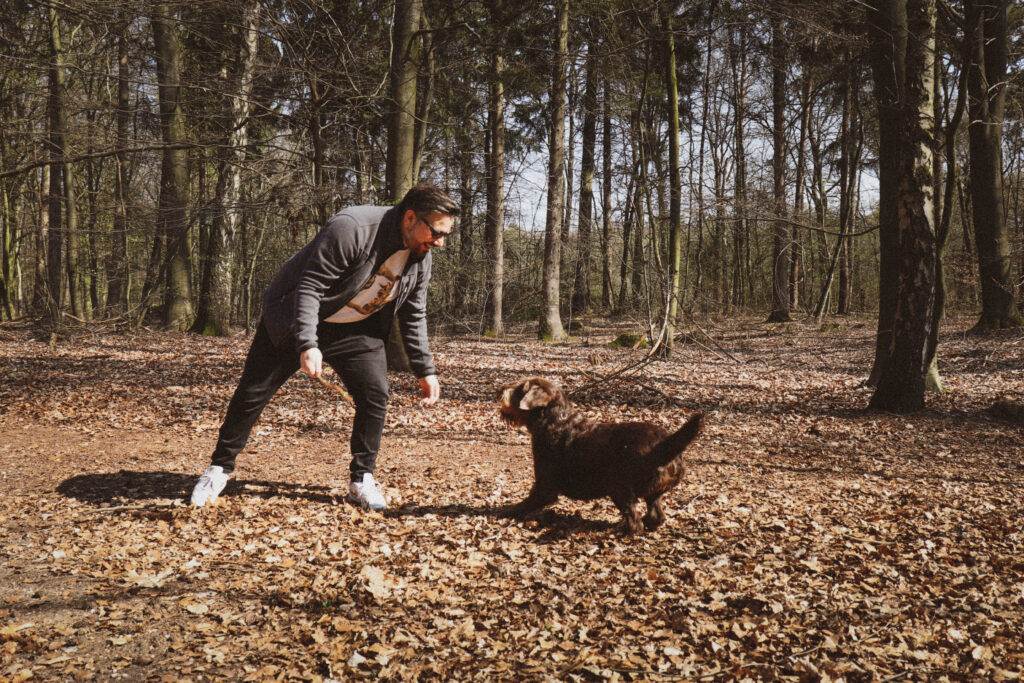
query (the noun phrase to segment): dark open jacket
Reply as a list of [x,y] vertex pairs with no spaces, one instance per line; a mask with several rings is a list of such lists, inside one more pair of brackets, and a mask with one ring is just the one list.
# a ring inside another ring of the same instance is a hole
[[[347,208],[332,216],[312,241],[283,264],[263,294],[263,321],[274,344],[283,349],[293,348],[298,353],[317,346],[317,325],[349,302],[388,256],[403,247],[400,229],[400,213],[397,207],[358,206]],[[426,322],[427,289],[431,273],[431,256],[428,252],[421,260],[412,255],[401,278],[393,308],[384,309],[396,311],[404,344],[413,372],[419,377],[436,374],[428,341]]]

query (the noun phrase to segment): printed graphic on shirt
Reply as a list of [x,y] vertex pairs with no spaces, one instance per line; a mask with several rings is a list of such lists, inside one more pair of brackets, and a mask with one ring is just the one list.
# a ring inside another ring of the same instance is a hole
[[408,261],[410,250],[404,249],[393,253],[367,281],[356,295],[340,310],[325,319],[329,323],[348,323],[360,321],[375,313],[396,297],[398,293],[397,285]]

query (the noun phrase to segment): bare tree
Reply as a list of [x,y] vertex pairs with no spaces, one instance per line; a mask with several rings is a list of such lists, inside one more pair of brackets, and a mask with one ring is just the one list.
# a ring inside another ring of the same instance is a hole
[[491,0],[490,17],[494,24],[488,104],[488,123],[490,144],[487,157],[487,204],[485,228],[485,238],[490,269],[488,281],[489,293],[486,306],[487,310],[486,333],[495,336],[504,335],[503,312],[504,249],[503,241],[504,209],[505,122],[504,65],[498,27],[503,24],[497,20],[502,16],[503,0]]
[[560,253],[565,181],[564,134],[564,122],[566,107],[566,67],[568,48],[569,0],[559,0],[557,4],[557,22],[556,47],[552,59],[552,74],[549,109],[550,125],[547,204],[546,209],[542,299],[538,330],[538,335],[542,340],[557,341],[566,337],[560,314]]
[[974,332],[1024,326],[1024,320],[1015,303],[1015,289],[1010,272],[1009,234],[1006,226],[1003,201],[1002,134],[1007,83],[1008,39],[1008,0],[966,0],[964,65],[967,70],[971,204],[980,278],[982,311]]
[[419,57],[419,42],[416,37],[422,17],[422,0],[396,0],[392,41],[392,56],[389,80],[390,86],[390,115],[388,131],[387,177],[387,193],[392,201],[399,201],[416,182],[414,175],[415,139],[415,119],[417,92],[417,64]]
[[191,331],[202,334],[224,336],[231,334],[231,289],[234,268],[233,257],[241,215],[241,170],[248,140],[247,127],[253,86],[259,24],[259,3],[255,0],[244,0],[238,16],[237,31],[222,70],[223,100],[222,126],[224,131],[222,145],[217,151],[218,161],[215,204],[216,208],[207,242],[205,287],[200,291],[198,313]]
[[787,51],[781,19],[775,18],[772,23],[771,63],[772,79],[773,148],[773,189],[774,207],[777,218],[775,222],[772,258],[772,309],[768,317],[768,322],[784,322],[790,320],[789,306],[790,266],[791,252],[789,244],[789,228],[784,220],[786,211],[785,196],[785,141],[786,69]]
[[899,119],[891,123],[897,132],[895,148],[880,150],[883,155],[898,155],[897,176],[883,177],[883,182],[897,181],[895,192],[896,212],[892,223],[882,225],[880,229],[893,232],[896,254],[894,261],[895,309],[890,343],[882,350],[886,355],[870,405],[874,408],[904,412],[914,411],[923,407],[935,292],[935,226],[933,209],[932,150],[934,127],[932,98],[935,50],[935,0],[876,0],[870,18],[872,50],[879,54],[879,66],[894,74],[902,97],[896,112],[879,109],[880,118],[895,113]]
[[113,228],[110,236],[112,253],[106,262],[107,291],[106,310],[109,315],[116,315],[127,310],[128,300],[130,265],[128,261],[128,170],[128,157],[124,150],[128,148],[130,107],[128,34],[131,20],[125,16],[120,19],[117,41],[117,98],[115,106],[116,135],[115,144],[118,150],[115,165],[114,210]]
[[182,48],[178,33],[178,22],[170,4],[156,0],[152,5],[151,23],[156,51],[161,130],[166,147],[163,151],[159,203],[157,220],[158,232],[165,239],[167,261],[165,297],[162,321],[166,328],[181,330],[187,329],[192,321],[191,268],[188,240],[189,226],[187,216],[188,188],[188,174],[186,152],[180,145],[187,137],[181,78],[182,60]]
[[[389,75],[391,107],[389,119],[386,174],[388,197],[396,204],[415,183],[414,171],[415,163],[415,120],[417,80],[418,43],[416,36],[422,18],[422,0],[396,0],[392,36],[392,57]],[[397,318],[393,322],[387,341],[387,354],[389,369],[407,372],[411,367],[401,339]]]
[[595,172],[595,160],[598,74],[595,39],[593,39],[588,51],[585,73],[585,87],[583,103],[583,118],[578,227],[578,257],[576,263],[572,303],[573,315],[581,315],[587,312],[591,304],[590,287],[592,229],[594,212],[593,187]]
[[682,249],[680,151],[680,122],[676,52],[672,13],[674,9],[671,2],[667,8],[664,4],[659,5],[662,26],[665,36],[665,86],[668,98],[669,158],[670,217],[669,236],[667,290],[667,304],[665,311],[662,349],[665,357],[670,356],[674,345],[676,319],[678,315],[681,275]]

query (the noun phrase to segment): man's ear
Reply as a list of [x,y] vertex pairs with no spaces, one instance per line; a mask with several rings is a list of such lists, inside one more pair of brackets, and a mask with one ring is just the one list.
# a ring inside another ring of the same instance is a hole
[[548,405],[551,401],[553,397],[544,387],[537,383],[527,382],[523,385],[525,392],[519,404],[520,410],[530,410]]

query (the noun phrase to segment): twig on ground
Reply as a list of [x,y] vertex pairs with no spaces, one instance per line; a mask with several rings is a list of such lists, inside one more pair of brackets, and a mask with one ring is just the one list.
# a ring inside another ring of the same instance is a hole
[[651,351],[638,361],[630,363],[607,375],[602,376],[596,373],[591,373],[597,375],[598,379],[577,387],[566,393],[571,398],[577,397],[583,393],[595,387],[606,383],[615,378],[623,375],[628,372],[637,370],[655,360],[653,352],[658,348],[653,346]]
[[[693,320],[692,316],[687,316],[688,322],[696,328],[700,332],[706,336],[718,349],[730,359],[737,363],[743,364],[747,362],[737,358],[723,347],[705,330]],[[693,341],[707,350],[712,351],[695,339],[694,338]]]

